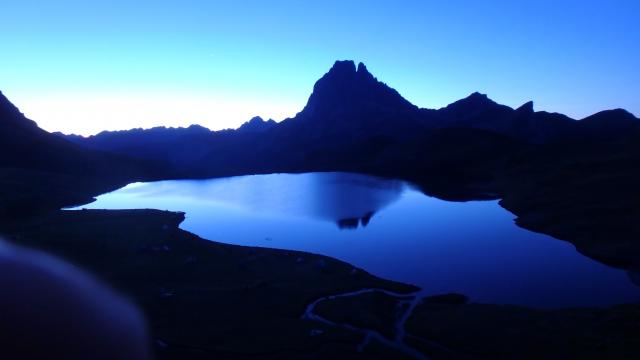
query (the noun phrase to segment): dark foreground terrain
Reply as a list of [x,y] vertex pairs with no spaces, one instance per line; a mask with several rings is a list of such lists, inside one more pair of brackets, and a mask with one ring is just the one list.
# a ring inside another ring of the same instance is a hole
[[[86,269],[127,296],[142,309],[149,322],[154,350],[158,359],[315,359],[334,358],[393,359],[429,357],[435,359],[531,359],[543,358],[564,359],[626,359],[640,353],[640,304],[621,305],[608,309],[535,310],[519,307],[468,303],[463,295],[447,295],[420,300],[414,297],[415,287],[379,279],[345,263],[322,256],[297,252],[235,246],[208,241],[178,228],[184,214],[152,210],[108,211],[84,210],[55,212],[46,216],[2,223],[2,230],[12,242],[45,250]],[[331,295],[345,296],[322,298]]]
[[149,321],[158,358],[184,359],[215,358],[325,358],[337,356],[348,358],[393,358],[395,350],[385,348],[382,353],[356,352],[357,346],[364,339],[361,333],[302,319],[306,306],[322,296],[368,288],[380,288],[406,293],[417,291],[415,287],[376,278],[347,264],[322,256],[296,252],[234,246],[211,242],[179,229],[178,225],[184,218],[183,214],[150,210],[126,211],[64,211],[33,219],[2,225],[12,242],[45,250],[90,271],[128,296],[143,309]]

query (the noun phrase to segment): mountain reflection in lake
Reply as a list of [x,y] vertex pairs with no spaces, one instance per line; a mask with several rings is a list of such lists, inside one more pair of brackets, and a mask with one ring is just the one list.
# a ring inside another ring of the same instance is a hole
[[423,288],[425,295],[456,291],[469,295],[473,301],[516,304],[540,307],[591,306],[608,305],[640,299],[640,290],[624,271],[608,267],[579,254],[570,244],[519,228],[513,223],[513,216],[498,205],[496,201],[449,202],[426,196],[403,182],[347,173],[307,173],[246,176],[205,180],[182,180],[132,184],[111,193],[100,196],[95,203],[79,207],[111,209],[152,208],[186,212],[186,220],[180,227],[207,239],[234,244],[306,251],[331,256],[348,262],[381,277],[415,284]]
[[[360,224],[366,226],[374,213],[399,199],[406,186],[404,182],[393,180],[387,180],[355,174],[343,173],[317,173],[312,176],[306,176],[290,174],[278,174],[255,176],[244,176],[205,180],[164,181],[149,183],[135,183],[117,191],[125,197],[117,196],[117,203],[124,204],[129,201],[133,201],[133,205],[140,204],[135,199],[172,199],[176,201],[188,200],[241,208],[251,212],[311,218],[332,221],[341,229],[355,228]],[[100,201],[109,201],[101,197]]]

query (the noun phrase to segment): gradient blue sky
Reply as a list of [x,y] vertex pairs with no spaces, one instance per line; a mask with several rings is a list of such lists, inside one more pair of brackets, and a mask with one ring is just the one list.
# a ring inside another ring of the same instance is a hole
[[486,93],[496,101],[515,107],[533,99],[537,110],[557,111],[579,118],[603,109],[622,107],[640,115],[640,0],[580,1],[314,1],[122,1],[18,0],[0,3],[0,88],[21,110],[47,130],[90,134],[105,129],[124,129],[157,125],[180,126],[198,123],[213,129],[236,127],[254,115],[280,120],[293,115],[303,107],[315,81],[339,58],[365,62],[371,72],[418,106],[438,108],[476,91]]

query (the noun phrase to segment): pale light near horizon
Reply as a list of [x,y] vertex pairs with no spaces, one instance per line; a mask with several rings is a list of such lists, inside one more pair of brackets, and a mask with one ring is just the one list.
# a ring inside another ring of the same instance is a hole
[[181,127],[196,124],[215,130],[236,128],[255,116],[260,116],[266,120],[270,118],[279,121],[295,115],[302,108],[303,104],[295,104],[280,100],[266,99],[250,99],[220,95],[207,96],[155,94],[150,95],[136,94],[124,94],[104,96],[80,95],[71,96],[65,95],[19,96],[12,96],[13,103],[30,119],[36,121],[41,128],[51,132],[60,131],[68,134],[72,128],[73,133],[86,136],[95,134],[105,130],[125,130],[133,128],[150,128],[158,126]]

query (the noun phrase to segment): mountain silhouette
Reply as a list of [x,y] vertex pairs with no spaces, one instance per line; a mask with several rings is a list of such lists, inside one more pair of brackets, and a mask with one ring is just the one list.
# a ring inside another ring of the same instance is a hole
[[[306,106],[295,116],[277,123],[256,117],[234,130],[213,131],[197,125],[184,128],[156,128],[106,132],[88,137],[48,133],[26,118],[3,95],[0,99],[0,217],[56,208],[88,201],[91,197],[129,182],[159,179],[212,177],[283,172],[340,171],[372,174],[411,181],[427,194],[450,200],[501,199],[501,204],[518,216],[518,225],[571,241],[583,253],[614,265],[639,266],[640,250],[637,225],[640,171],[636,170],[640,157],[640,122],[633,114],[621,109],[603,111],[578,121],[562,114],[535,111],[533,101],[514,109],[497,103],[484,94],[474,93],[441,109],[425,109],[414,106],[393,89],[375,78],[364,65],[339,60],[314,86]],[[609,228],[619,234],[614,252],[608,245]]]
[[88,149],[49,133],[39,128],[35,122],[27,118],[0,92],[0,199],[0,217],[25,213],[67,205],[74,202],[87,201],[95,191],[104,191],[120,185],[149,169],[140,162],[121,156]]
[[277,124],[272,118],[267,121],[263,120],[261,117],[257,116],[246,122],[237,129],[238,132],[260,132],[264,131],[273,127]]
[[[272,120],[266,121],[256,117],[242,125],[234,134],[242,134],[269,131],[274,147],[296,142],[298,146],[314,147],[320,143],[339,145],[379,137],[394,139],[407,139],[430,129],[447,128],[469,128],[487,130],[530,143],[542,143],[562,138],[589,136],[593,137],[622,135],[631,128],[637,126],[637,119],[631,114],[623,110],[606,111],[578,121],[561,114],[534,111],[533,102],[528,102],[516,109],[496,103],[487,96],[476,92],[441,109],[421,109],[407,101],[395,90],[373,76],[362,62],[357,65],[352,60],[336,61],[329,71],[316,82],[305,107],[294,117],[278,123]],[[130,134],[121,131],[102,133],[87,140],[85,144],[105,150],[122,151],[123,145],[119,138],[127,138]],[[130,130],[138,135],[135,142],[145,141],[142,137],[159,140],[158,135],[166,128],[155,128],[150,130]],[[179,137],[191,135],[196,137],[203,134],[189,134],[186,130],[169,128],[165,134],[173,132]],[[82,144],[83,139],[70,137],[68,138]]]
[[15,168],[34,169],[46,171],[83,171],[78,169],[89,163],[91,159],[84,158],[86,154],[91,153],[63,139],[54,136],[39,128],[36,123],[26,118],[5,96],[0,93],[0,140],[2,144],[2,152],[0,152],[0,166],[6,168]]
[[0,90],[0,119],[2,126],[1,130],[8,130],[11,126],[14,130],[18,131],[18,129],[37,129],[37,124],[33,121],[26,119],[16,106],[8,100],[4,94]]
[[[638,131],[638,118],[623,110],[604,111],[579,121],[560,114],[535,111],[531,101],[515,109],[497,103],[484,94],[474,93],[441,109],[424,109],[411,104],[395,90],[373,76],[364,64],[351,61],[338,61],[316,83],[305,107],[294,117],[278,122],[255,117],[235,130],[213,131],[198,125],[182,128],[161,128],[106,131],[90,137],[47,133],[25,118],[3,95],[0,99],[2,154],[0,160],[1,167],[43,171],[81,178],[118,179],[114,182],[143,178],[198,178],[276,172],[337,171],[361,172],[408,179],[426,185],[424,190],[448,198],[468,197],[462,189],[473,183],[495,183],[495,176],[518,154],[529,151],[545,156],[539,145],[581,141],[591,142],[625,138]],[[485,188],[479,197],[493,197],[496,191]]]
[[581,129],[585,135],[603,137],[614,137],[631,133],[640,129],[640,125],[637,118],[626,110],[620,109],[602,111],[583,119],[579,123]]
[[297,116],[302,119],[321,119],[325,121],[332,121],[346,114],[361,117],[363,112],[379,109],[385,111],[393,110],[399,112],[415,112],[418,108],[403,98],[398,92],[379,81],[369,72],[363,63],[359,63],[357,69],[353,61],[337,61],[327,73],[316,82],[306,105]]
[[329,71],[320,79],[316,83],[305,107],[295,118],[301,125],[306,127],[315,134],[323,136],[343,136],[348,135],[351,139],[361,137],[381,134],[404,137],[411,131],[421,127],[419,109],[401,96],[398,92],[375,78],[367,69],[365,65],[360,62],[356,69],[354,61],[337,61]]
[[[104,132],[88,137],[42,131],[0,92],[0,226],[7,239],[67,256],[107,280],[120,279],[118,285],[150,310],[152,324],[160,324],[161,330],[179,336],[155,342],[160,357],[203,356],[207,339],[216,338],[210,353],[244,356],[223,349],[224,340],[277,328],[277,319],[297,317],[310,300],[320,298],[307,291],[298,296],[288,288],[317,282],[329,294],[327,284],[344,289],[391,289],[407,295],[420,289],[375,279],[345,263],[298,252],[284,252],[210,243],[177,228],[185,214],[152,210],[122,210],[58,211],[61,207],[86,203],[94,196],[135,181],[223,176],[279,172],[348,171],[408,180],[426,194],[450,200],[500,199],[500,205],[516,215],[519,226],[571,242],[581,253],[608,264],[626,269],[636,284],[640,271],[640,186],[640,120],[623,109],[606,110],[577,121],[561,114],[535,111],[533,101],[514,109],[500,104],[477,92],[438,110],[415,107],[392,88],[377,80],[362,64],[339,60],[315,85],[306,105],[298,115],[280,122],[254,117],[235,130],[212,131],[196,124],[185,128],[161,127]],[[478,334],[477,329],[455,322],[468,312],[472,319],[515,319],[523,324],[532,349],[540,345],[540,324],[550,324],[567,336],[571,354],[611,354],[623,357],[637,340],[636,304],[624,304],[605,309],[534,310],[500,305],[500,313],[489,304],[467,304],[465,295],[448,294],[432,297],[412,311],[407,330],[420,332],[422,314],[450,325],[453,340],[460,339],[460,329],[471,328],[471,338]],[[335,213],[334,209],[350,210],[333,219],[340,229],[366,228],[375,212],[401,195],[403,185],[399,182],[381,196],[364,196],[348,186],[328,195],[321,190],[309,200],[320,208],[313,213]],[[388,307],[394,321],[399,302],[408,296],[384,296],[388,297],[380,307],[377,299],[354,319],[385,320]],[[242,300],[237,313],[257,308],[239,320],[261,319],[267,308],[282,316],[268,318],[246,332],[238,326],[228,304]],[[216,334],[203,339],[203,324],[221,324],[219,312],[203,313],[212,308],[222,308],[231,322],[229,336],[219,341]],[[432,346],[426,343],[420,347],[443,358],[464,357],[478,347]],[[296,357],[301,353],[293,343],[290,351],[259,350],[250,354]],[[507,321],[486,329],[501,336],[504,331],[524,337]],[[295,325],[292,329],[306,339],[308,327]],[[198,341],[190,342],[183,329],[191,328]],[[197,279],[186,286],[175,288],[180,279]],[[293,270],[313,275],[284,277]],[[452,226],[466,226],[463,219],[451,219]],[[282,294],[301,301],[285,303]],[[154,299],[171,306],[165,312]],[[380,355],[397,356],[395,349]],[[202,294],[209,294],[212,301],[203,301]],[[587,342],[596,344],[593,349],[582,346]],[[338,283],[341,274],[347,274],[345,282]],[[223,279],[212,282],[210,273]],[[489,358],[496,350],[488,346]]]
[[[236,130],[210,131],[201,127],[137,129],[128,131],[104,132],[87,138],[67,136],[69,140],[84,146],[150,161],[165,169],[167,177],[206,177],[282,171],[342,170],[392,174],[409,174],[413,177],[424,177],[446,163],[450,169],[461,166],[478,169],[489,165],[483,161],[471,164],[464,161],[465,149],[477,151],[466,158],[480,160],[478,154],[489,155],[537,144],[573,139],[623,136],[638,124],[637,118],[626,112],[617,110],[602,112],[579,122],[561,114],[534,111],[533,103],[529,102],[516,109],[497,103],[484,94],[474,93],[441,109],[421,109],[407,101],[395,90],[373,76],[364,64],[339,60],[316,82],[306,105],[296,116],[277,123],[255,117]],[[490,159],[491,166],[497,165],[494,157]],[[424,140],[438,146],[424,145]],[[461,169],[456,173],[469,173]]]

